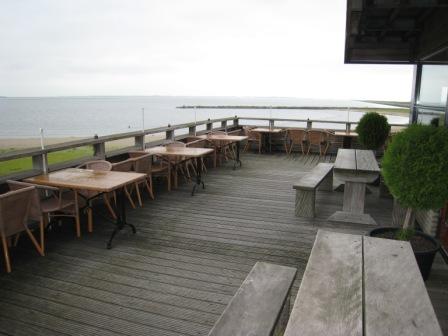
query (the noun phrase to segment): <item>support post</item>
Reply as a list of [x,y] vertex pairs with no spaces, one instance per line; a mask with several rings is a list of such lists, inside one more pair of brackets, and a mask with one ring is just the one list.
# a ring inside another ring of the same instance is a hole
[[105,143],[103,142],[95,144],[93,146],[94,153],[94,157],[101,159],[105,159],[106,157]]
[[421,84],[422,70],[422,64],[419,63],[415,65],[414,66],[413,80],[412,89],[412,94],[411,98],[410,111],[409,124],[416,123],[418,119],[418,112],[417,103],[419,99],[420,93]]
[[45,154],[40,154],[32,156],[32,163],[33,169],[35,169],[40,171],[43,173],[45,173],[45,168],[48,167],[48,162],[47,153],[43,153]]
[[144,134],[134,137],[134,141],[135,147],[140,148],[144,150],[145,148],[145,135]]
[[307,120],[307,126],[306,126],[308,130],[312,129],[312,120],[311,122],[308,118]]
[[236,115],[233,120],[233,125],[235,128],[239,127],[239,119]]
[[213,123],[210,122],[210,119],[208,119],[208,122],[206,124],[206,130],[208,131],[212,131],[213,127]]
[[225,132],[227,132],[227,120],[223,120],[225,121],[221,121],[221,128],[224,128]]
[[189,135],[195,136],[196,134],[196,125],[192,126],[190,126],[189,129]]
[[166,130],[166,140],[174,141],[174,131],[172,128],[171,130],[171,125],[168,125],[168,126],[170,129]]

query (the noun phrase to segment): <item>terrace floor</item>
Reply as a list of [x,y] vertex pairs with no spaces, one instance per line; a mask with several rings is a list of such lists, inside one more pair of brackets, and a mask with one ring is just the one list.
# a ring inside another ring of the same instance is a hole
[[[268,155],[245,154],[242,169],[233,171],[230,164],[216,169],[210,169],[206,178],[206,190],[201,190],[194,197],[190,196],[191,185],[185,184],[171,193],[159,192],[155,201],[146,200],[144,208],[128,211],[128,220],[137,226],[137,235],[122,233],[117,237],[111,250],[105,249],[105,243],[113,226],[97,217],[93,235],[86,234],[80,239],[75,238],[72,225],[68,223],[58,230],[48,234],[46,257],[39,257],[24,238],[12,256],[13,272],[8,275],[0,271],[0,335],[159,335],[166,336],[207,334],[256,261],[265,261],[299,268],[298,275],[293,287],[295,298],[318,228],[364,234],[366,227],[336,226],[325,221],[328,216],[342,207],[342,192],[319,192],[316,205],[318,217],[314,220],[295,218],[294,213],[294,201],[293,182],[320,161],[333,161],[335,157]],[[427,287],[444,332],[448,335],[448,268],[438,255]],[[375,192],[366,197],[366,209],[380,225],[390,224],[392,205],[389,199],[379,199]]]

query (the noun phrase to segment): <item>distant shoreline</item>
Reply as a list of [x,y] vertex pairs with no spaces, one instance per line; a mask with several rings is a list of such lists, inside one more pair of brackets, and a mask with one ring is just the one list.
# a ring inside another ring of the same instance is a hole
[[388,108],[380,107],[353,107],[345,106],[347,107],[335,106],[262,106],[258,105],[256,106],[248,105],[182,105],[175,108],[182,109],[252,109],[283,110],[337,110],[346,111],[348,110],[358,112],[377,112],[381,114],[398,115],[402,116],[409,114],[409,109],[404,107],[392,107]]

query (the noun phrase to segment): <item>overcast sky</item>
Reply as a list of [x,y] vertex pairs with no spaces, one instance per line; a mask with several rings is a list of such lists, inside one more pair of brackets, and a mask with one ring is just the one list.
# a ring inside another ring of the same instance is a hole
[[225,96],[286,96],[307,98],[402,100],[409,100],[411,91],[412,66],[356,65],[343,65],[344,52],[346,0],[141,0],[0,0],[0,96],[123,95],[202,95]]

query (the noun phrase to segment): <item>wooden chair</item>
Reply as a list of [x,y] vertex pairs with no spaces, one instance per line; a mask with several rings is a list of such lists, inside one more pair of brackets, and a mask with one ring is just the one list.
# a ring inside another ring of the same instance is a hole
[[255,144],[258,146],[258,150],[259,154],[261,154],[262,144],[262,137],[261,133],[252,131],[248,128],[243,128],[243,134],[248,137],[246,144],[243,150],[243,152],[245,152],[250,148],[251,144]]
[[326,134],[324,131],[316,130],[309,130],[308,132],[307,130],[307,135],[308,147],[307,154],[309,154],[312,146],[315,146],[319,148],[319,155],[323,155],[326,145]]
[[[115,163],[112,163],[112,171],[126,172],[130,172],[133,171],[134,167],[135,161],[134,159],[129,159]],[[129,191],[127,186],[124,186],[124,192],[132,207],[134,209],[136,208],[135,204]],[[136,192],[138,201],[140,206],[142,206],[142,202],[140,193],[137,182],[135,182],[134,185]],[[115,202],[116,204],[116,191],[112,194],[114,195]]]
[[[74,218],[75,222],[76,234],[78,238],[81,236],[79,209],[78,199],[76,193],[69,193],[71,197],[64,197],[64,191],[58,188],[34,184],[18,181],[7,180],[7,184],[10,190],[19,190],[30,187],[35,187],[35,191],[32,198],[30,208],[29,219],[36,222],[45,229],[51,220],[52,218],[69,217]],[[40,244],[44,252],[45,249],[44,230],[41,231]],[[20,235],[17,235],[15,246],[17,243]]]
[[[91,191],[81,191],[80,195],[90,201],[101,196],[110,214],[113,219],[118,219],[110,203],[109,196],[107,193],[102,193]],[[88,161],[76,168],[80,168],[101,171],[112,171],[112,164],[105,160],[95,160],[93,161]]]
[[300,146],[300,147],[302,154],[305,154],[305,149],[307,145],[307,131],[303,129],[288,129],[287,132],[287,138],[289,141],[289,151],[287,148],[287,153],[290,155],[295,145],[296,146]]
[[[6,269],[9,274],[11,271],[11,266],[9,252],[8,240],[13,236],[25,231],[29,237],[39,254],[43,256],[44,254],[43,250],[34,236],[29,226],[28,220],[32,199],[36,191],[34,187],[27,187],[22,189],[8,192],[4,194],[0,195],[0,235],[1,237]],[[39,226],[39,228],[42,237],[43,224]]]
[[324,140],[324,149],[322,155],[326,155],[329,148],[332,144],[335,144],[336,146],[336,139],[335,132],[331,130],[327,130],[325,131]]
[[[193,170],[195,176],[196,173],[195,168],[193,163],[191,159],[183,157],[184,156],[180,156],[171,159],[171,163],[174,169],[173,171],[174,175],[175,186],[177,187],[178,181],[178,169],[184,177],[187,183],[191,181],[191,176],[189,168],[191,167]],[[188,147],[186,143],[178,141],[173,142],[166,145],[167,149],[170,148],[183,148]]]
[[[164,159],[163,156],[153,155],[150,161],[149,170],[142,173],[147,174],[150,181],[151,182],[150,187],[152,192],[152,196],[154,197],[153,186],[152,182],[154,177],[162,177],[167,179],[167,190],[171,192],[171,165],[169,161]],[[150,155],[140,151],[133,151],[128,153],[129,157],[133,159],[136,159]],[[136,169],[136,165],[134,165],[134,171],[139,172],[138,170],[142,170],[145,168],[139,165],[137,169]],[[134,162],[138,162],[138,160],[134,160]]]
[[152,154],[144,154],[133,158],[134,164],[134,171],[138,173],[146,174],[146,178],[142,180],[136,182],[137,195],[139,195],[138,189],[143,183],[146,188],[151,199],[155,198],[154,196],[152,178],[151,170],[152,164]]

